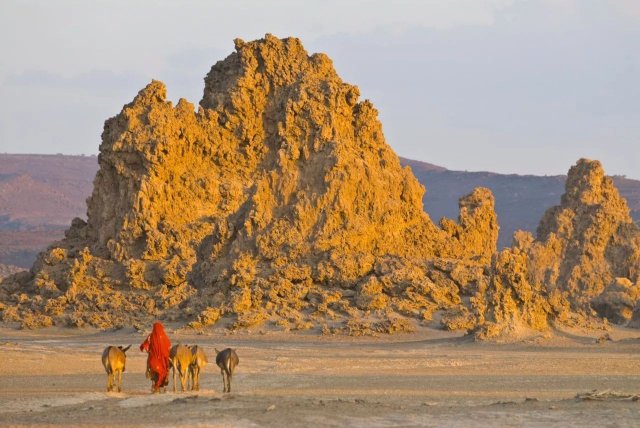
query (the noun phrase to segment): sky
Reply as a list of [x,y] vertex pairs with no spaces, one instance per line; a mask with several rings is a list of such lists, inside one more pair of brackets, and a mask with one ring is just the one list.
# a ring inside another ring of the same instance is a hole
[[186,98],[197,105],[203,93],[203,79],[211,66],[233,52],[233,39],[254,40],[269,32],[279,37],[298,36],[309,53],[327,53],[344,81],[360,86],[361,97],[370,99],[378,109],[386,139],[398,155],[459,170],[545,175],[563,174],[581,157],[601,160],[608,174],[640,179],[640,0],[322,0],[145,1],[59,0],[1,0],[0,9],[0,153],[32,153],[97,154],[104,120],[117,114],[152,78],[166,82],[170,99]]

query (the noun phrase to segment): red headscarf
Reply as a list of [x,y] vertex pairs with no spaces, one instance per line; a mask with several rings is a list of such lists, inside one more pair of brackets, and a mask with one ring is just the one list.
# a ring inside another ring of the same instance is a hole
[[171,347],[171,343],[160,322],[155,322],[151,333],[140,346],[140,350],[148,352],[147,366],[158,375],[154,386],[157,388],[163,386],[168,375],[169,351]]

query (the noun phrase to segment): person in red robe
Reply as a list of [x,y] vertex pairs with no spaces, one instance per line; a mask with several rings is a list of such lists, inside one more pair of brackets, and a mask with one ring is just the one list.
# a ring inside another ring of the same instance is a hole
[[140,346],[140,350],[148,352],[147,365],[147,377],[152,380],[152,392],[159,392],[161,388],[165,387],[168,383],[169,361],[169,353],[171,346],[171,342],[166,334],[162,324],[159,322],[155,322],[151,333]]

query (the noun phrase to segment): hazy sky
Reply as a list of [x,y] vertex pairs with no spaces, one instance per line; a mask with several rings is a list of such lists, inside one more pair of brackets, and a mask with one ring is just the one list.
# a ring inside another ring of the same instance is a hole
[[233,51],[233,38],[256,39],[268,32],[281,37],[300,37],[309,52],[326,52],[345,81],[359,86],[363,97],[371,99],[379,110],[387,141],[399,155],[461,170],[487,170],[506,173],[563,174],[580,157],[601,159],[607,172],[640,179],[640,0],[454,0],[334,1],[272,0],[195,1],[1,0],[0,9],[0,152],[33,153],[97,154],[104,120],[118,113],[153,77],[166,82],[171,100],[183,97],[197,104],[201,97],[204,77],[212,65]]

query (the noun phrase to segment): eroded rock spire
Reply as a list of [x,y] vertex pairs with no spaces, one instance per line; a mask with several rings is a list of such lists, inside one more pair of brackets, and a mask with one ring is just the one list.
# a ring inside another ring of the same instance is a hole
[[150,317],[190,320],[201,326],[227,314],[240,327],[271,320],[286,329],[335,324],[334,320],[353,320],[372,310],[381,310],[381,321],[371,328],[393,330],[394,314],[419,317],[459,303],[459,291],[454,281],[433,283],[428,279],[430,259],[443,257],[471,264],[487,263],[495,249],[498,229],[491,192],[479,188],[461,201],[460,224],[444,219],[442,228],[435,226],[421,206],[424,189],[386,143],[375,107],[367,100],[361,100],[358,88],[341,80],[326,54],[308,54],[298,39],[269,36],[252,42],[235,41],[235,52],[213,66],[206,77],[203,97],[197,110],[183,98],[175,106],[167,100],[164,83],[152,81],[119,114],[105,122],[94,192],[88,201],[88,220],[75,220],[65,239],[40,255],[27,281],[14,286],[32,296],[12,307],[9,318],[35,317],[32,324],[58,322],[76,325],[115,326]]

